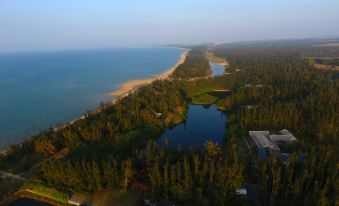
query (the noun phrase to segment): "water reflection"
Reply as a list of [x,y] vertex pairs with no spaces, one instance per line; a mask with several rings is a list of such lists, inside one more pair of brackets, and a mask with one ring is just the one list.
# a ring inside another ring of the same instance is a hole
[[211,140],[215,142],[221,142],[225,134],[226,130],[226,124],[227,120],[225,114],[217,109],[215,105],[201,106],[203,105],[190,105],[188,112],[186,121],[172,128],[166,129],[157,142],[161,145],[163,145],[166,138],[168,139],[171,145],[175,147],[179,144],[184,147],[188,148],[191,146],[198,146],[200,149],[207,140]]

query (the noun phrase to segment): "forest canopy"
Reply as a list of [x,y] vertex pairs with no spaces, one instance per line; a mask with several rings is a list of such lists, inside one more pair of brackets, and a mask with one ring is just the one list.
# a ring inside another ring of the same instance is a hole
[[[97,112],[86,113],[84,118],[65,128],[45,131],[18,145],[11,146],[7,154],[0,157],[0,167],[7,171],[17,173],[28,171],[28,178],[61,190],[71,192],[90,192],[102,190],[136,191],[156,203],[163,204],[177,203],[181,205],[248,205],[250,201],[258,201],[263,205],[335,205],[338,188],[338,146],[339,122],[338,109],[339,73],[335,71],[322,71],[315,69],[305,56],[326,52],[330,55],[336,55],[336,50],[310,47],[305,43],[296,44],[279,42],[268,46],[263,43],[234,44],[208,47],[208,51],[227,60],[231,65],[225,68],[227,75],[211,78],[205,78],[211,71],[208,60],[204,57],[208,46],[201,46],[192,48],[185,62],[176,69],[171,80],[156,81],[121,99],[115,104],[102,105]],[[206,142],[203,150],[196,149],[171,148],[168,144],[159,146],[154,142],[166,128],[175,124],[169,120],[174,116],[180,121],[184,121],[186,109],[193,102],[206,102],[215,103],[219,109],[224,111],[228,116],[227,132],[221,145],[210,141]],[[261,130],[278,131],[284,128],[291,130],[298,139],[298,144],[285,161],[281,161],[274,155],[269,153],[269,159],[265,161],[257,160],[256,149],[248,149],[245,140],[249,130]],[[256,193],[252,198],[243,198],[235,193],[238,188],[245,188]],[[229,90],[229,94],[222,96],[212,94],[215,89]],[[60,158],[50,158],[66,147],[68,152]],[[307,155],[304,162],[297,161],[301,153]],[[38,163],[37,168],[30,167]]]

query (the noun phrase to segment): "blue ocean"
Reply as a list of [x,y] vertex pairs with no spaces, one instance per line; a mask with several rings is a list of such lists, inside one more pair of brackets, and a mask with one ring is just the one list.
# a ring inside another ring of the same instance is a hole
[[116,49],[48,52],[34,53],[0,54],[0,149],[9,144],[17,143],[22,141],[26,138],[39,132],[49,127],[64,123],[79,117],[87,111],[97,108],[101,102],[111,101],[113,98],[107,95],[110,92],[117,89],[121,83],[130,80],[152,77],[163,72],[176,64],[180,56],[185,50],[177,48],[114,48]]

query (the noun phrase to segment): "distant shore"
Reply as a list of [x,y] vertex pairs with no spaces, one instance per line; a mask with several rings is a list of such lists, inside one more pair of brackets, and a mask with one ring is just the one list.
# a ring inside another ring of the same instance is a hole
[[174,72],[177,67],[183,63],[188,55],[189,50],[187,50],[183,53],[182,53],[179,59],[175,65],[169,69],[164,72],[160,74],[155,77],[146,79],[140,79],[128,81],[124,83],[120,84],[120,85],[119,89],[114,91],[108,94],[111,96],[117,97],[121,97],[126,95],[142,86],[149,84],[156,80],[159,80],[168,79],[170,75]]

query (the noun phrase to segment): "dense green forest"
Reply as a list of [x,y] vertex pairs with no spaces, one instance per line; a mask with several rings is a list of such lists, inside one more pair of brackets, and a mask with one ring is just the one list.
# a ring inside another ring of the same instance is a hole
[[[0,168],[17,174],[27,170],[29,179],[63,191],[90,192],[104,189],[126,191],[133,190],[161,205],[171,203],[178,205],[249,205],[249,198],[236,195],[235,190],[242,187],[251,188],[255,195],[250,199],[259,201],[263,205],[334,205],[338,194],[338,148],[339,120],[338,109],[339,73],[335,71],[318,71],[303,57],[319,53],[318,47],[310,47],[304,42],[298,44],[277,42],[272,44],[260,43],[245,43],[210,47],[209,51],[220,57],[226,58],[230,64],[226,69],[228,75],[213,78],[188,81],[182,80],[207,76],[210,72],[209,62],[205,57],[206,46],[192,47],[186,60],[173,74],[173,80],[157,81],[120,100],[115,104],[103,104],[97,112],[86,113],[84,118],[65,128],[55,131],[51,129],[38,135],[19,145],[12,145],[7,155],[0,157]],[[207,141],[203,150],[178,148],[172,148],[167,144],[160,146],[154,142],[165,128],[184,120],[186,109],[192,101],[204,101],[206,96],[214,101],[219,109],[224,110],[228,115],[227,134],[221,145]],[[244,137],[248,136],[248,130],[263,130],[278,131],[284,128],[292,131],[300,141],[286,161],[282,161],[272,154],[267,162],[256,159],[256,152],[245,145]],[[68,148],[69,152],[60,159],[49,158],[64,148]],[[324,51],[322,47],[320,51],[324,56],[337,53],[332,47]],[[215,89],[227,89],[232,91],[224,95],[213,93]],[[308,155],[302,163],[297,159],[301,152]],[[31,167],[42,160],[42,164]]]
[[207,77],[211,75],[211,71],[210,67],[209,62],[205,57],[204,48],[196,48],[192,50],[191,50],[185,62],[178,67],[172,74],[171,76],[172,78],[183,79],[202,78]]
[[240,163],[234,148],[228,153],[212,142],[206,142],[204,153],[196,149],[189,151],[178,149],[172,149],[167,145],[161,148],[150,139],[145,149],[136,149],[132,151],[127,159],[121,158],[118,156],[110,156],[98,159],[88,158],[84,159],[74,158],[68,158],[67,160],[49,161],[44,163],[36,175],[50,184],[88,192],[100,189],[119,189],[123,191],[130,189],[140,190],[150,197],[153,201],[165,203],[173,201],[184,204],[193,204],[197,201],[201,202],[206,205],[210,204],[223,205],[231,202],[235,203],[240,201],[235,196],[234,190],[243,184],[243,177],[242,172],[245,167]]
[[[300,136],[306,141],[317,141],[334,144],[338,145],[338,124],[339,122],[337,110],[339,108],[338,97],[338,72],[331,72],[317,71],[307,60],[303,59],[297,55],[287,53],[283,53],[279,50],[274,53],[275,49],[268,53],[251,51],[248,47],[248,52],[239,54],[235,53],[229,55],[226,50],[218,49],[215,52],[221,55],[225,55],[231,63],[230,70],[240,69],[235,78],[239,80],[234,85],[233,95],[219,102],[219,106],[236,112],[237,123],[241,126],[249,130],[269,129],[275,131],[281,128],[286,128],[290,129]],[[243,107],[247,105],[255,106],[251,110],[247,110]]]
[[[260,202],[264,205],[334,205],[338,183],[337,153],[338,149],[339,119],[338,112],[339,104],[338,99],[339,83],[338,72],[330,71],[326,72],[317,70],[305,59],[300,54],[290,53],[287,48],[262,49],[247,47],[245,51],[238,48],[231,49],[217,48],[213,51],[220,56],[227,58],[231,66],[229,70],[233,75],[234,82],[232,95],[218,101],[217,105],[230,112],[232,119],[230,125],[234,125],[234,135],[240,137],[246,135],[247,130],[263,130],[278,131],[284,127],[295,133],[299,139],[300,146],[283,165],[272,155],[268,162],[261,162],[259,169],[255,178],[258,182]],[[296,160],[299,152],[306,152],[308,156],[306,161],[302,165]]]

